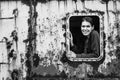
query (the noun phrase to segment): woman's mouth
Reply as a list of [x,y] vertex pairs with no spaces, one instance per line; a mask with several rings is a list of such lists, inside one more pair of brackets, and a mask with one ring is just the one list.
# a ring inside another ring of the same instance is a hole
[[89,35],[89,30],[84,30],[82,31],[83,35]]

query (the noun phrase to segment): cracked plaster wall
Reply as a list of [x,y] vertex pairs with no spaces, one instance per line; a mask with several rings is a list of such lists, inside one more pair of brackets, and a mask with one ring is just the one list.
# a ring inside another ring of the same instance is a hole
[[[76,6],[79,11],[83,10],[83,5],[81,1],[79,0],[75,3],[76,2],[68,0],[66,1],[52,1],[45,3],[38,3],[36,9],[38,13],[37,22],[37,27],[36,25],[37,31],[37,52],[41,60],[38,67],[33,69],[33,73],[34,72],[38,74],[41,73],[36,71],[42,68],[41,67],[45,66],[49,67],[52,63],[54,65],[55,69],[61,72],[62,72],[64,69],[66,73],[69,73],[71,71],[66,69],[64,64],[59,60],[60,54],[62,54],[62,51],[65,49],[63,45],[60,44],[63,42],[65,42],[65,39],[63,35],[65,31],[63,27],[62,29],[62,24],[64,24],[64,23],[61,19],[64,17],[66,17],[66,13],[70,13],[74,12],[75,9],[76,11]],[[99,66],[98,71],[106,75],[111,74],[113,71],[115,74],[120,76],[119,71],[120,66],[118,64],[120,63],[118,60],[120,59],[118,58],[120,51],[119,53],[120,48],[119,39],[119,28],[115,28],[118,26],[119,27],[120,14],[118,12],[118,24],[116,27],[116,22],[115,13],[116,13],[114,8],[113,1],[109,1],[108,4],[109,17],[107,17],[108,15],[106,11],[106,5],[101,3],[102,2],[98,1],[92,0],[94,1],[85,1],[85,6],[87,9],[98,10],[105,12],[104,17],[104,29],[106,37],[105,56],[106,54],[105,61]],[[18,8],[19,14],[16,21],[17,21],[18,35],[18,45],[17,62],[12,65],[13,63],[11,59],[10,71],[11,70],[18,68],[21,68],[23,64],[25,68],[23,71],[24,73],[26,68],[24,63],[22,63],[20,62],[21,58],[20,55],[21,53],[24,57],[24,60],[26,60],[25,56],[26,50],[25,43],[23,43],[23,39],[24,41],[27,37],[28,33],[28,25],[27,20],[29,17],[28,10],[29,12],[29,7],[19,1],[17,3],[14,1],[4,1],[0,3],[0,17],[9,17],[14,15],[12,13],[13,9]],[[11,39],[10,35],[13,30],[14,30],[15,24],[15,23],[14,19],[11,19],[7,20],[0,20],[0,40],[4,39],[3,38],[3,37],[7,37],[10,41]],[[118,0],[116,6],[118,11],[120,11],[120,5],[119,7],[120,2]],[[46,71],[42,74],[46,74],[48,72]],[[13,45],[12,48],[15,48],[15,45]],[[56,66],[59,64],[61,66]],[[119,72],[114,72],[117,70]],[[108,22],[108,18],[109,20],[109,25]],[[70,75],[73,74],[75,73],[71,73]],[[7,66],[6,69],[7,71]],[[70,69],[73,70],[75,69]]]

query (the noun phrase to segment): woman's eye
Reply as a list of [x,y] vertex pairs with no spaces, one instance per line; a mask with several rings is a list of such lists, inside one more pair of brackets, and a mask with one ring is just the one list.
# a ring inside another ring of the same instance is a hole
[[84,27],[86,26],[81,26]]
[[84,25],[81,27],[90,27],[90,25]]
[[86,27],[90,27],[88,24]]

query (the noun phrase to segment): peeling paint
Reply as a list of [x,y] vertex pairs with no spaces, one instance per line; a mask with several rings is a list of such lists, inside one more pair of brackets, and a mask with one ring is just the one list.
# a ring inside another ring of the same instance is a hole
[[[34,76],[49,77],[55,76],[59,77],[70,78],[78,78],[99,77],[120,77],[120,56],[120,34],[119,36],[120,30],[119,28],[120,24],[120,13],[119,9],[117,9],[118,4],[119,6],[119,1],[103,0],[96,1],[94,0],[89,1],[83,0],[71,0],[73,1],[65,0],[55,0],[57,1],[49,0],[35,0],[38,2],[31,1],[33,0],[25,1],[21,0],[23,1],[17,1],[17,3],[13,1],[4,2],[4,1],[0,3],[0,27],[1,32],[0,39],[1,39],[5,40],[6,44],[6,50],[7,50],[6,54],[8,54],[8,61],[9,65],[5,64],[9,71],[6,75],[9,75],[5,78],[0,76],[0,79],[12,78],[11,74],[12,75],[14,71],[15,70],[19,71],[16,73],[21,75],[19,75],[20,80],[24,80],[21,78],[26,78],[26,80],[29,80],[29,78]],[[66,24],[67,19],[70,14],[77,14],[81,12],[84,13],[96,13],[96,12],[102,15],[104,14],[103,25],[104,23],[103,32],[103,49],[105,53],[105,60],[99,65],[97,70],[94,70],[94,66],[89,63],[90,62],[80,63],[76,63],[72,64],[66,57],[66,49],[68,46],[66,43],[66,29],[70,28]],[[18,9],[19,15],[15,16],[16,15],[11,12],[15,12],[16,9]],[[9,19],[5,17],[14,17]],[[1,67],[4,64],[0,64]],[[78,67],[73,67],[73,66],[77,66]],[[14,6],[10,6],[10,4],[12,5]],[[99,8],[96,6],[100,6]],[[3,69],[3,67],[0,68],[1,69]],[[5,5],[5,7],[2,6]],[[0,74],[2,74],[1,71]],[[13,18],[16,17],[15,19]]]

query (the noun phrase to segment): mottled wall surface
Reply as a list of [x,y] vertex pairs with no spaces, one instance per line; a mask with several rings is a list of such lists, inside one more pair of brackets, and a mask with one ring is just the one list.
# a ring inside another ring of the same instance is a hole
[[[1,43],[7,43],[0,47],[3,47],[2,51],[0,51],[2,55],[2,52],[4,51],[4,54],[1,57],[4,57],[5,55],[5,59],[9,61],[5,62],[1,62],[0,60],[1,70],[0,75],[1,73],[0,80],[4,79],[4,80],[8,77],[12,78],[11,77],[11,75],[14,69],[21,70],[21,71],[23,70],[24,72],[23,71],[24,76],[23,74],[24,78],[26,76],[25,67],[21,65],[25,62],[21,63],[21,58],[22,58],[21,56],[22,54],[25,61],[25,56],[24,58],[25,52],[25,43],[24,45],[23,40],[27,38],[28,28],[27,20],[29,15],[28,14],[29,7],[25,5],[23,5],[19,0],[17,3],[14,1],[3,1],[1,2],[0,3],[0,39]],[[16,48],[16,42],[13,40],[12,33],[14,30],[17,30],[18,34],[18,48]],[[15,22],[15,20],[13,12],[17,7],[18,9],[18,16],[16,20]],[[6,49],[6,50],[5,52],[4,49],[4,46],[6,46],[8,47],[5,47]],[[5,71],[6,73],[4,76]],[[17,58],[14,57],[18,56],[17,57]],[[5,66],[4,68],[2,67]],[[25,72],[25,75],[24,73]]]
[[[100,75],[105,76],[112,76],[112,75],[116,76],[120,76],[120,67],[119,63],[120,46],[119,42],[120,36],[120,23],[120,4],[119,0],[117,1],[108,1],[108,3],[101,0],[96,1],[96,0],[89,1],[85,1],[83,2],[79,0],[76,1],[72,0],[60,1],[53,0],[42,3],[44,2],[38,2],[36,8],[36,10],[38,14],[37,18],[36,33],[37,33],[36,40],[36,49],[35,53],[32,53],[32,57],[31,63],[33,64],[32,69],[31,71],[33,75],[40,75],[44,76],[55,75],[61,75],[65,72],[66,75],[71,76],[77,75],[78,78],[85,77],[86,77],[86,73],[93,76],[97,74],[93,73],[93,66],[87,63],[83,63],[79,65],[75,68],[71,66],[75,64],[73,63],[70,66],[67,62],[65,63],[61,60],[65,50],[65,45],[62,44],[66,42],[66,39],[64,35],[65,31],[64,25],[69,25],[65,22],[65,18],[66,20],[68,14],[71,14],[76,12],[74,11],[79,11],[80,12],[84,10],[89,12],[90,10],[98,12],[100,12],[98,11],[104,12],[103,18],[104,16],[104,23],[105,43],[105,58],[102,64],[100,64],[97,71],[98,71]],[[3,1],[1,2],[0,3],[0,39],[2,41],[11,42],[12,44],[11,48],[6,48],[7,52],[4,54],[8,54],[10,53],[12,49],[14,49],[14,53],[15,55],[16,53],[17,57],[16,59],[12,58],[15,56],[10,57],[9,61],[10,65],[6,64],[6,70],[8,69],[9,71],[8,73],[9,75],[5,77],[10,77],[10,75],[14,69],[17,69],[20,74],[20,76],[26,77],[27,72],[26,72],[29,67],[26,67],[26,62],[28,58],[25,56],[28,51],[29,43],[24,43],[23,41],[27,39],[30,34],[29,33],[30,24],[29,26],[28,20],[30,17],[30,10],[29,12],[30,7],[28,5],[24,4],[20,1]],[[18,41],[17,41],[12,37],[11,36],[10,38],[12,31],[16,30],[17,31]],[[18,8],[18,15],[15,21],[15,18],[11,18],[9,17],[14,17],[13,10],[15,9]],[[35,65],[36,63],[40,64],[36,66]],[[32,25],[35,23],[31,23]],[[1,75],[0,78],[2,79]],[[5,39],[8,38],[8,40]],[[7,38],[2,38],[5,37]],[[1,66],[3,65],[2,63]]]

